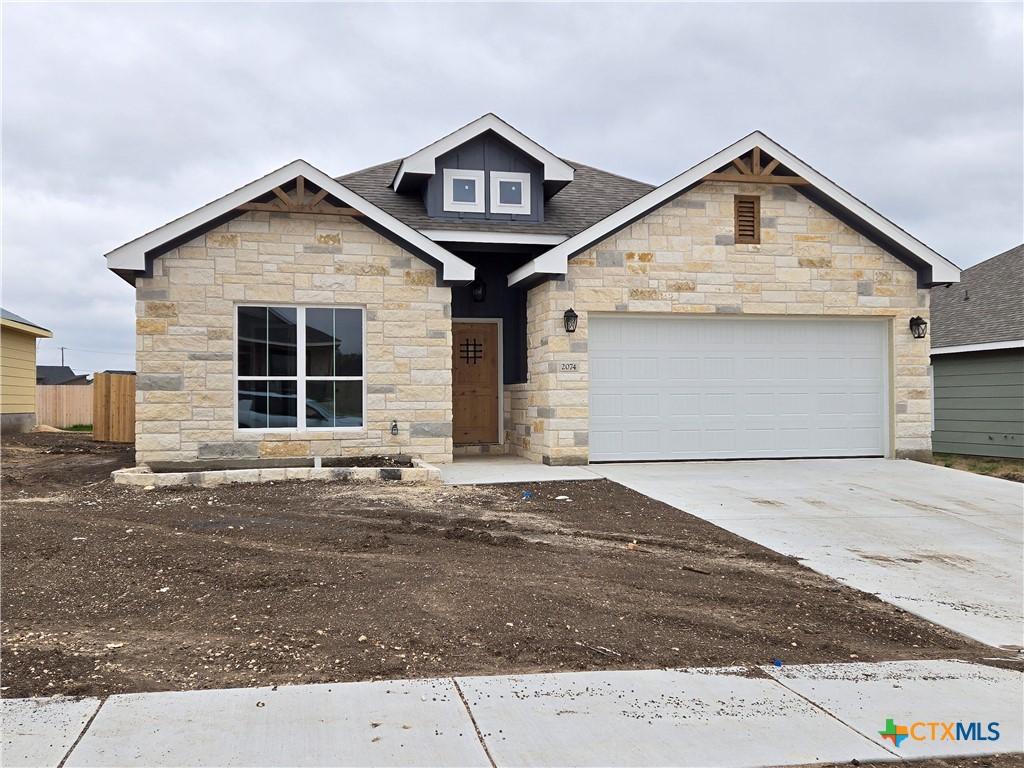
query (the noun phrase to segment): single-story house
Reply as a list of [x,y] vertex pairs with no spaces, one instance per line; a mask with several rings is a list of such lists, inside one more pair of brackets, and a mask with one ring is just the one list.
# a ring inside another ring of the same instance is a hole
[[36,385],[87,385],[91,383],[87,374],[76,374],[70,366],[60,365],[36,365]]
[[0,432],[23,432],[32,430],[36,424],[36,339],[41,338],[52,338],[52,332],[8,310],[0,308]]
[[463,452],[509,452],[553,465],[628,460],[914,455],[931,451],[929,344],[912,332],[928,319],[930,287],[958,281],[960,269],[759,131],[744,137],[656,187],[556,155],[491,113],[404,157],[336,178],[299,159],[106,254],[108,268],[135,286],[137,302],[137,459],[142,463],[275,460],[298,457],[404,453],[444,463]]
[[934,288],[932,294],[931,355],[934,391],[933,451],[1000,457],[1024,458],[1024,248],[1022,244],[963,271],[960,284]]

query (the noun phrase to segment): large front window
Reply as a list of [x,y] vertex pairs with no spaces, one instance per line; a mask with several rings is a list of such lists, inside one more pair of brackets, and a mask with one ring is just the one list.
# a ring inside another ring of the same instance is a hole
[[362,428],[364,424],[364,376],[363,311],[358,308],[271,306],[238,306],[237,311],[237,421],[238,429],[313,429]]

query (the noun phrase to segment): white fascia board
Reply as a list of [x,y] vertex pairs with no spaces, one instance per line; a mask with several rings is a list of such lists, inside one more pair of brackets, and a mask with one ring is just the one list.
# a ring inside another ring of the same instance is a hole
[[843,207],[899,244],[932,267],[932,283],[960,282],[960,269],[952,263],[819,173],[761,132],[755,131],[679,175],[647,194],[524,265],[509,276],[509,284],[513,285],[536,274],[566,274],[569,257],[652,210],[699,182],[707,175],[756,147],[760,148]]
[[133,240],[106,254],[107,266],[112,270],[145,271],[148,252],[209,222],[301,175],[333,196],[442,264],[442,280],[456,282],[473,281],[476,271],[472,265],[456,256],[338,182],[302,159],[293,162],[153,231]]
[[495,232],[456,230],[425,230],[420,230],[421,234],[434,241],[445,242],[527,245],[557,245],[568,239],[565,235],[532,234],[511,232]]
[[438,157],[489,130],[499,135],[525,153],[542,163],[544,181],[554,181],[571,182],[574,177],[574,169],[564,161],[492,113],[488,113],[437,141],[409,156],[402,161],[393,181],[392,188],[397,191],[405,173],[432,175],[436,172],[436,161]]
[[990,351],[1020,348],[1024,348],[1024,339],[1016,340],[962,345],[934,348],[930,350],[930,355],[952,354],[969,352]]

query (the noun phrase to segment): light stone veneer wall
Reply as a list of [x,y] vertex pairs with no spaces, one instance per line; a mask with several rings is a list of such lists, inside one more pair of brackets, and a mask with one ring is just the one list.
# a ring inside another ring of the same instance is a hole
[[[139,462],[407,453],[432,462],[448,462],[452,458],[451,319],[450,288],[436,286],[435,269],[349,217],[255,212],[245,214],[155,259],[152,277],[137,278],[137,366],[136,449]],[[235,428],[234,321],[236,304],[249,302],[273,304],[353,305],[366,307],[367,424],[362,432],[320,431],[260,434]],[[390,435],[391,420],[398,420],[399,436]]]
[[[528,383],[506,387],[511,393],[511,422],[505,425],[515,453],[552,464],[585,463],[588,456],[588,312],[728,314],[733,316],[782,314],[892,317],[895,455],[930,453],[929,343],[911,338],[908,323],[913,315],[928,317],[929,291],[917,288],[916,272],[787,186],[707,182],[691,190],[571,260],[565,281],[549,281],[531,290],[528,297]],[[761,244],[735,245],[733,194],[761,195]],[[563,313],[571,305],[580,316],[575,334],[564,332]],[[557,372],[559,362],[577,362],[578,373]]]

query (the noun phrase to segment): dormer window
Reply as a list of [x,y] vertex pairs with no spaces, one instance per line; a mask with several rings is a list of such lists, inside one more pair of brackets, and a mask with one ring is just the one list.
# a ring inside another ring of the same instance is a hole
[[444,210],[456,212],[466,212],[485,213],[484,191],[485,173],[481,170],[466,170],[445,168],[444,173]]
[[531,213],[530,200],[530,190],[531,178],[529,173],[490,171],[491,198],[490,209],[492,213],[501,213],[527,215]]

